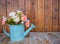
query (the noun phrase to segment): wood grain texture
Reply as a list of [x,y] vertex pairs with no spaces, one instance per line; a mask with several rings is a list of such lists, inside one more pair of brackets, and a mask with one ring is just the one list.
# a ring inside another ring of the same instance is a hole
[[[38,14],[36,18],[38,18],[37,22],[38,20],[38,31],[41,31],[41,32],[44,31],[44,0],[38,0]],[[42,30],[40,30],[40,29],[41,29]]]
[[[60,44],[60,32],[30,32],[29,37],[26,37],[24,41],[14,42],[10,42],[9,38],[5,35],[2,36],[5,36],[5,39],[4,40],[0,42],[0,44]],[[1,35],[3,34],[0,34]]]
[[33,22],[37,27],[32,31],[36,30],[34,31],[38,31],[39,30],[38,25],[38,21],[39,23],[38,18],[38,0],[32,1],[34,2],[33,5],[32,11],[33,9],[32,13],[33,12],[32,16],[33,14]]
[[58,0],[52,0],[53,4],[51,5],[53,6],[52,9],[53,7],[52,11],[53,13],[52,12],[53,16],[52,19],[53,17],[53,31],[58,31]]
[[59,10],[59,14],[58,17],[59,15],[58,19],[59,18],[58,22],[59,22],[58,26],[59,24],[59,32],[60,30],[60,0],[59,1],[59,5],[58,3]]
[[[31,31],[36,32],[36,31],[41,32],[51,32],[55,31],[53,32],[60,31],[60,0],[0,0],[0,25],[1,29],[0,30],[2,30],[2,27],[1,22],[2,16],[7,16],[8,18],[8,14],[12,11],[17,11],[18,9],[23,11],[24,13],[28,18],[31,22],[32,24],[33,22],[36,26],[36,28]],[[9,30],[9,28],[7,27],[8,32]],[[27,28],[26,29],[27,31]]]
[[44,7],[44,19],[45,23],[44,21],[45,25],[44,31],[52,31],[52,0],[45,0]]
[[[32,19],[32,23],[36,24],[38,27],[38,20],[37,22],[38,16],[37,17],[38,13],[38,1],[36,0],[32,0],[30,1],[31,5],[31,13],[30,13],[32,16],[31,15]],[[37,27],[33,30],[32,31],[38,31],[39,29]],[[38,30],[36,30],[36,29],[37,29]]]
[[26,0],[18,0],[18,9],[23,11],[24,13],[25,11],[25,2],[24,1]]

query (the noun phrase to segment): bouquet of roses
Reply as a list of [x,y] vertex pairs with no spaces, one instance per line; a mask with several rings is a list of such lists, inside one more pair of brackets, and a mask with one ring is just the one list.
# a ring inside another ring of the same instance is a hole
[[27,28],[28,27],[30,26],[30,22],[27,17],[28,16],[24,15],[22,11],[19,10],[15,12],[10,12],[8,16],[10,17],[7,17],[3,16],[2,19],[2,25],[7,24],[14,25],[21,24],[25,24]]

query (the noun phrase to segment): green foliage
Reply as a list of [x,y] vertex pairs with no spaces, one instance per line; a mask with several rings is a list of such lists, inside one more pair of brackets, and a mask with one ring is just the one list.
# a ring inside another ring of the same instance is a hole
[[6,23],[11,24],[11,25],[16,24],[13,20],[14,19],[8,19],[6,22]]

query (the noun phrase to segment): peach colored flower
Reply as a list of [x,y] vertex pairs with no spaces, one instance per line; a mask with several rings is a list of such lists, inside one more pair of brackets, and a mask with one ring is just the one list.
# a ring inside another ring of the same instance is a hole
[[21,19],[22,21],[26,21],[27,20],[27,16],[23,15],[22,15]]
[[3,26],[6,22],[6,18],[4,16],[2,20],[2,24]]
[[28,19],[25,23],[26,27],[29,27],[30,25],[30,21]]

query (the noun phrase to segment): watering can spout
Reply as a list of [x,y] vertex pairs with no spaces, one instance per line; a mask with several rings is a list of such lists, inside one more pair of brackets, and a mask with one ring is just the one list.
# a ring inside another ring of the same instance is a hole
[[30,25],[32,26],[28,29],[27,30],[24,34],[25,37],[34,27],[35,29],[35,25],[33,24]]

